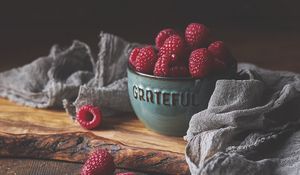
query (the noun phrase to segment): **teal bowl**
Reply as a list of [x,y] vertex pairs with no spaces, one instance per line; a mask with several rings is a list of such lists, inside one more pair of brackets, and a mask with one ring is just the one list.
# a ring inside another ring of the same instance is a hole
[[145,126],[150,129],[161,134],[173,136],[181,136],[185,135],[192,115],[207,108],[208,102],[213,91],[217,80],[225,76],[218,76],[214,75],[199,79],[187,78],[182,78],[160,77],[141,73],[134,71],[129,65],[127,69],[128,83],[128,90],[131,104],[135,113]]

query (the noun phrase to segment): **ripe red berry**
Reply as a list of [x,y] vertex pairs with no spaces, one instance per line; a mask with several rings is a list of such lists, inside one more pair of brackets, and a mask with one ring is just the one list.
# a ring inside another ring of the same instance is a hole
[[131,52],[129,58],[129,63],[135,68],[136,59],[139,52],[140,52],[140,48],[134,48]]
[[183,66],[184,65],[180,66],[172,66],[169,71],[169,75],[172,77],[185,77],[189,76],[189,70],[187,66]]
[[146,46],[146,47],[140,49],[140,50],[136,58],[135,65],[136,70],[140,72],[145,73],[151,74],[153,72],[155,64],[157,60],[157,58],[154,48],[150,46]]
[[93,129],[97,127],[101,124],[102,115],[100,109],[97,107],[90,105],[85,105],[81,107],[77,113],[77,118],[76,118],[80,125],[84,128],[89,129]]
[[154,72],[153,72],[155,76],[158,76],[165,77],[169,75],[170,67],[171,60],[170,55],[164,54],[162,55],[158,58],[158,60],[155,65]]
[[206,48],[199,48],[201,49],[197,49],[192,52],[189,59],[189,71],[192,77],[196,78],[200,78],[204,77],[210,73],[212,68],[213,60],[209,52]]
[[81,171],[81,175],[113,175],[113,174],[115,170],[115,165],[113,161],[113,157],[111,156],[107,150],[102,149],[98,149],[91,154],[85,163]]
[[162,47],[164,43],[167,38],[173,35],[177,35],[177,32],[173,29],[172,29],[169,28],[165,29],[159,32],[155,39],[156,46],[157,48],[161,48]]
[[204,47],[207,43],[209,39],[209,31],[207,27],[205,25],[197,23],[191,23],[186,27],[185,34],[185,40],[187,44],[190,48],[195,49],[200,47]]
[[229,56],[229,51],[225,45],[223,41],[216,41],[212,43],[211,43],[208,48],[209,51],[213,57],[220,60],[225,62],[225,61]]
[[214,59],[214,69],[217,71],[223,71],[225,70],[232,65],[235,61],[232,56],[229,50],[226,46],[223,41],[215,41],[209,45],[208,49]]
[[165,40],[165,41],[163,45],[159,50],[159,56],[166,54],[171,56],[172,61],[175,61],[176,59],[181,58],[182,54],[183,54],[185,46],[184,44],[184,40],[178,35],[173,35],[169,37]]
[[131,172],[128,172],[124,173],[118,173],[115,175],[136,175],[136,174]]

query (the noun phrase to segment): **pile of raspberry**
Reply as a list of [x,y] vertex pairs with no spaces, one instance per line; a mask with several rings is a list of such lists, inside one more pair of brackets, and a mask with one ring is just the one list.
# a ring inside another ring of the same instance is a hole
[[159,32],[155,39],[155,47],[150,45],[140,48],[133,48],[129,57],[129,62],[132,68],[139,72],[162,77],[185,77],[202,78],[210,74],[217,73],[224,73],[236,65],[236,61],[233,57],[223,41],[214,40],[212,35],[208,28],[205,25],[197,23],[190,23],[185,30],[184,37],[172,28],[165,29]]

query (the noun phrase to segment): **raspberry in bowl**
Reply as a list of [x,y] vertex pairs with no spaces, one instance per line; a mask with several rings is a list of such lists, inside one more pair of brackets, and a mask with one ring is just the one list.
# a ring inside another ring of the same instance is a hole
[[[192,27],[188,26],[186,30],[197,30],[195,31],[185,31],[188,36],[188,40],[172,29],[167,29],[163,30],[157,35],[156,42],[156,46],[148,46],[133,49],[130,55],[127,72],[128,80],[128,91],[131,104],[135,113],[140,120],[144,123],[146,127],[161,134],[175,136],[181,136],[185,135],[192,115],[207,108],[208,102],[218,79],[229,79],[235,77],[236,67],[236,62],[222,41],[209,41],[209,30],[201,24],[192,23]],[[202,35],[202,28],[206,29]],[[201,28],[196,26],[201,25]]]

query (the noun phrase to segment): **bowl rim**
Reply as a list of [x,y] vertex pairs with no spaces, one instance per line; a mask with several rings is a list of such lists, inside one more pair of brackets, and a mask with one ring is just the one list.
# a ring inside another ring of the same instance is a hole
[[153,79],[168,80],[179,81],[177,80],[184,81],[199,80],[203,79],[205,78],[200,78],[196,79],[191,77],[163,77],[159,76],[151,75],[144,73],[139,72],[134,70],[132,66],[129,64],[128,63],[127,68],[131,73],[142,76],[143,77],[151,78]]
[[163,77],[152,75],[151,75],[144,73],[139,72],[134,70],[132,66],[131,66],[129,62],[127,65],[127,70],[136,75],[153,79],[163,80],[176,81],[192,81],[208,79],[214,77],[218,76],[216,74],[212,74],[204,77],[202,78],[185,77]]

